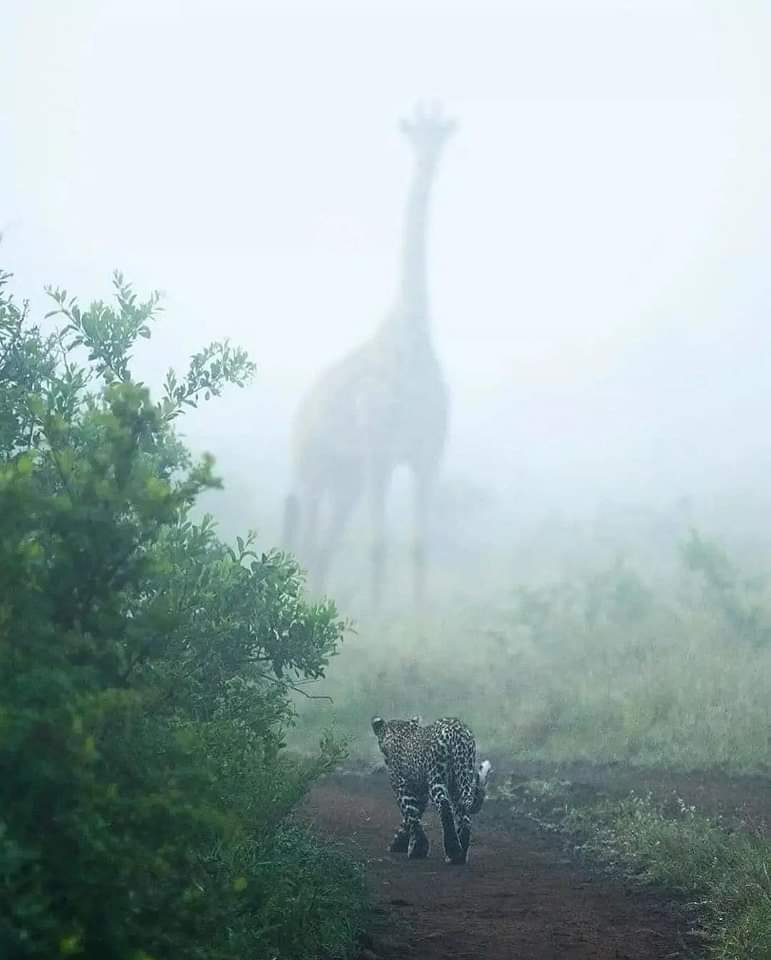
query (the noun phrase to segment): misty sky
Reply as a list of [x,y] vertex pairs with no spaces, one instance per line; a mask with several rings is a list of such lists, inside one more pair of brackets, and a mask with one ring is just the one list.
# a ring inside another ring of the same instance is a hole
[[166,317],[139,357],[142,374],[155,384],[169,362],[181,367],[188,353],[214,336],[229,335],[248,348],[260,366],[256,384],[202,411],[186,425],[196,445],[211,449],[245,495],[285,478],[289,416],[318,369],[374,330],[395,290],[403,202],[410,172],[410,156],[396,124],[420,97],[438,97],[459,121],[459,132],[447,149],[434,198],[430,280],[436,341],[452,389],[453,419],[447,470],[524,499],[584,490],[633,497],[723,488],[763,490],[771,462],[771,322],[771,6],[760,0],[561,0],[490,2],[186,2],[167,0],[4,0],[0,130],[0,228],[6,227],[1,260],[42,311],[44,283],[62,284],[86,297],[107,294],[111,270],[119,266],[140,290],[166,290]]

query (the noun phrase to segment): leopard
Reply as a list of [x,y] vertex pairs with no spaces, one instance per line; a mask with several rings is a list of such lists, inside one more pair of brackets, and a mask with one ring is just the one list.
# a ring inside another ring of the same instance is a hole
[[445,717],[423,726],[420,718],[386,720],[378,716],[372,718],[371,725],[387,768],[390,783],[403,819],[388,848],[391,853],[407,853],[408,859],[421,859],[428,856],[430,844],[421,822],[429,800],[437,810],[441,821],[445,859],[448,864],[462,865],[468,862],[471,833],[471,816],[480,810],[485,800],[488,777],[492,769],[488,760],[476,766],[476,742],[471,729],[456,717]]

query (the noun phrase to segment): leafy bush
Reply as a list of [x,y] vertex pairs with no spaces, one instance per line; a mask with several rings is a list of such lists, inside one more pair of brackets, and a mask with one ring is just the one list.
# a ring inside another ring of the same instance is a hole
[[254,367],[241,350],[216,342],[195,356],[184,378],[169,372],[160,403],[130,373],[130,352],[139,337],[149,337],[159,298],[141,302],[118,274],[115,279],[116,307],[96,302],[85,311],[63,291],[51,291],[59,327],[46,337],[8,293],[8,275],[0,275],[0,957],[76,956],[86,958],[308,956],[343,951],[351,941],[363,898],[356,869],[285,825],[285,818],[312,778],[337,760],[340,749],[327,739],[313,758],[299,762],[284,753],[284,733],[293,716],[289,695],[300,683],[322,676],[345,628],[331,603],[309,604],[303,597],[301,576],[293,560],[276,552],[257,554],[252,535],[231,548],[218,541],[210,518],[194,524],[189,513],[199,492],[217,485],[210,457],[194,463],[173,429],[184,408],[252,377]]

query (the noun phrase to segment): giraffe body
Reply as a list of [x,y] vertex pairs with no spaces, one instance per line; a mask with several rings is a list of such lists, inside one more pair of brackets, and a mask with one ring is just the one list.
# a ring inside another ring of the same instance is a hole
[[301,485],[310,492],[334,494],[334,487],[347,481],[362,493],[373,473],[393,470],[404,464],[415,470],[439,462],[443,451],[447,421],[447,391],[439,364],[428,343],[416,343],[408,347],[387,325],[370,341],[327,371],[308,394],[300,409],[295,437],[294,464]]

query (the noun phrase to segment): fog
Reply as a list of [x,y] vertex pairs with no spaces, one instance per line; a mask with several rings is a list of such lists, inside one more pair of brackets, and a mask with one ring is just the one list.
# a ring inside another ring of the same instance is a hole
[[[769,108],[771,10],[765,3],[653,0],[424,3],[51,2],[5,1],[0,140],[0,228],[4,229],[3,262],[40,315],[45,311],[44,284],[62,285],[86,299],[109,295],[111,271],[119,267],[140,291],[165,290],[165,316],[137,355],[137,372],[152,385],[210,339],[226,336],[246,347],[259,366],[256,381],[187,416],[183,430],[194,448],[214,452],[227,489],[206,499],[230,534],[255,526],[269,543],[278,537],[281,502],[288,486],[289,420],[319,371],[371,334],[391,305],[398,279],[403,210],[412,164],[397,123],[422,98],[438,98],[459,126],[442,159],[431,208],[429,278],[434,341],[451,393],[451,423],[438,512],[438,546],[488,544],[545,517],[564,526],[603,510],[689,511],[711,530],[765,543],[769,521],[771,301],[771,115]],[[402,537],[398,508],[390,521]]]

